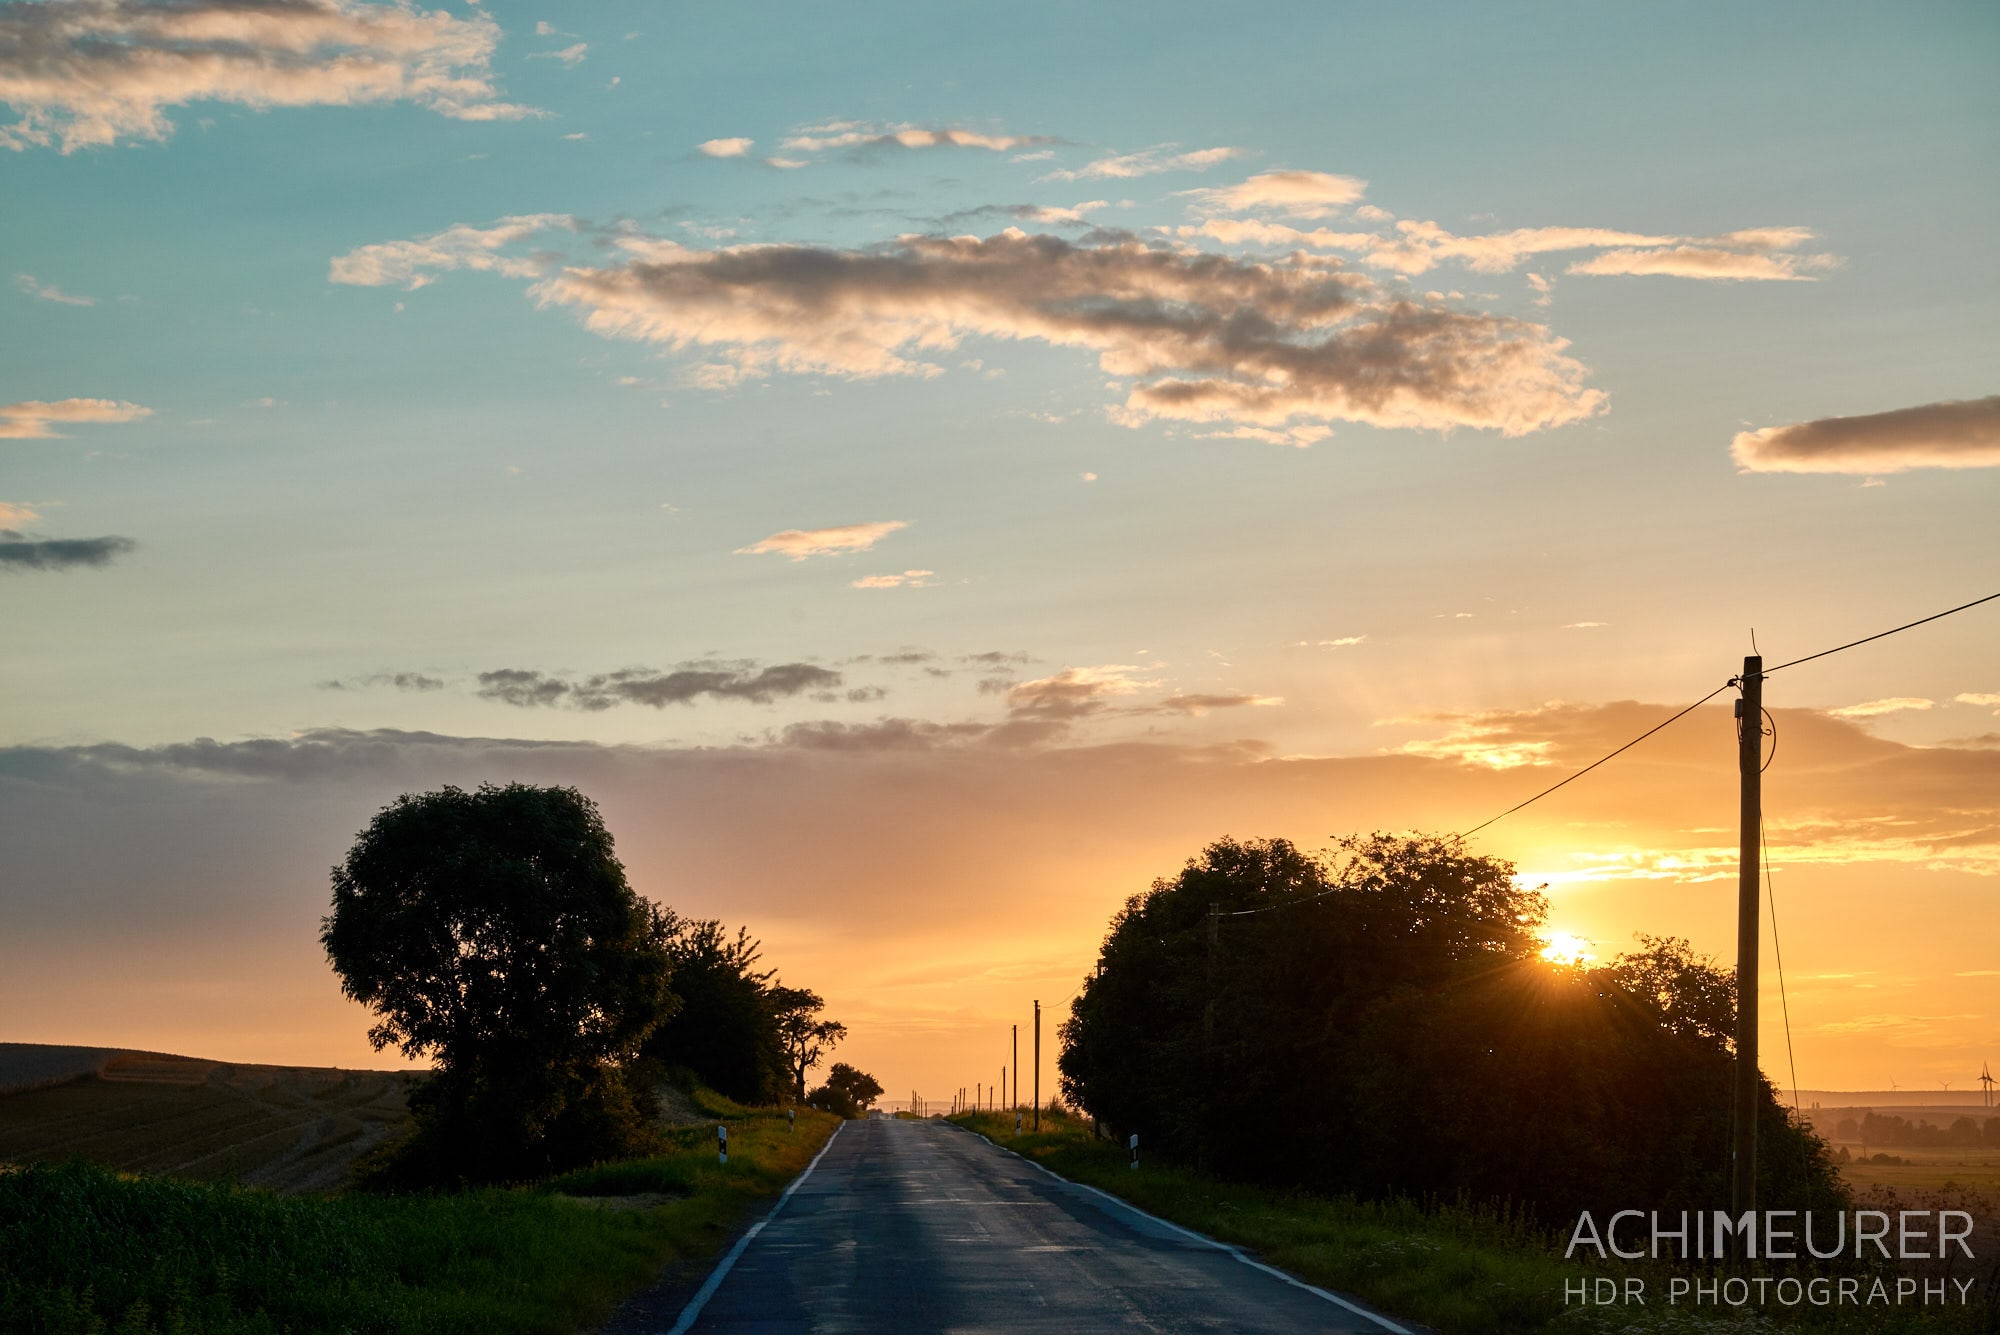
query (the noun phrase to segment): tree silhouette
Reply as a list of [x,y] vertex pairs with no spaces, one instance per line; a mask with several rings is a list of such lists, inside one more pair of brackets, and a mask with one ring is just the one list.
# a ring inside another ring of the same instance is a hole
[[332,912],[322,922],[321,939],[346,995],[373,1008],[379,1018],[368,1034],[373,1045],[432,1060],[436,1071],[411,1098],[420,1128],[407,1164],[414,1175],[443,1179],[518,1177],[628,1149],[643,1137],[646,1092],[627,1080],[622,1068],[672,1004],[669,957],[656,938],[646,904],[631,890],[594,803],[575,790],[511,784],[401,796],[374,817],[333,874]]
[[805,1100],[807,1075],[833,1047],[846,1037],[846,1027],[840,1022],[815,1018],[825,1005],[823,999],[808,989],[778,987],[771,989],[770,998],[795,1097],[801,1101]]
[[883,1092],[883,1087],[872,1076],[845,1063],[834,1063],[824,1084],[810,1094],[806,1100],[810,1105],[850,1119],[859,1117]]
[[[1373,835],[1342,840],[1318,858],[1282,840],[1220,841],[1123,906],[1060,1031],[1062,1094],[1119,1133],[1137,1132],[1164,1157],[1321,1191],[1509,1200],[1555,1219],[1634,1202],[1708,1208],[1726,1195],[1733,980],[1677,940],[1642,938],[1640,950],[1599,969],[1561,968],[1539,958],[1543,899],[1520,886],[1508,861],[1472,855],[1455,837]],[[1759,1100],[1760,1199],[1789,1208],[1837,1208],[1842,1193],[1821,1141],[1785,1116],[1767,1083]]]
[[669,910],[655,908],[653,926],[673,961],[673,986],[680,1005],[646,1040],[642,1052],[670,1067],[683,1067],[716,1091],[738,1101],[752,1103],[782,1099],[790,1092],[789,1068],[771,998],[772,971],[757,968],[761,945],[742,927],[731,937],[717,920],[683,920]]

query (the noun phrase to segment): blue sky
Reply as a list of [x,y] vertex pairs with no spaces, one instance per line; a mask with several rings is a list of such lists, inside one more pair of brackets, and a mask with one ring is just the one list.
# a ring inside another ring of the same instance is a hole
[[[256,10],[268,23],[156,35],[148,5],[111,4],[90,46],[58,1],[0,4],[0,310],[0,500],[7,529],[0,743],[33,756],[377,730],[766,755],[827,743],[1036,750],[1142,743],[1173,753],[1418,760],[1438,771],[1399,825],[1469,823],[1488,799],[1550,780],[1569,753],[1560,708],[1685,704],[1735,670],[1752,626],[1773,658],[1809,651],[2000,588],[1993,529],[2000,293],[1990,234],[2000,203],[2000,23],[1989,6],[1012,6],[1002,15],[934,9],[455,5],[439,12],[314,0]],[[1986,763],[1999,691],[1991,616],[1786,681],[1779,702],[1937,763]],[[1192,818],[1136,843],[1123,877],[1160,873],[1219,830]],[[1592,866],[1573,831],[1498,849],[1551,865]],[[205,85],[158,65],[207,42],[229,72]],[[802,954],[832,930],[810,910],[769,907]],[[1087,935],[1131,882],[1086,895]],[[313,843],[297,893],[309,900],[328,850]],[[1405,388],[1370,407],[1361,370]],[[1585,924],[1623,934],[1631,914],[1603,908]],[[1380,321],[1381,346],[1327,349]],[[1688,837],[1634,827],[1619,849]],[[1452,335],[1396,332],[1392,309]],[[1991,884],[1987,860],[1939,872]]]

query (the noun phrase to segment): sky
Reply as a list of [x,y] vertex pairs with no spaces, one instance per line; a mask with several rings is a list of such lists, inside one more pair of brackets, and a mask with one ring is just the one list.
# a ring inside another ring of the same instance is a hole
[[[2000,205],[2000,18],[1990,6],[1211,5],[718,7],[3,0],[0,43],[0,1036],[291,1063],[384,1065],[316,943],[332,863],[398,793],[491,781],[575,784],[600,803],[637,890],[687,915],[749,926],[786,982],[817,989],[852,1032],[840,1053],[901,1098],[993,1082],[1042,1000],[1046,1093],[1059,1021],[1118,906],[1217,838],[1469,830],[1723,686],[1754,650],[1776,665],[2000,591],[2000,274],[1990,237]],[[2000,602],[1770,676],[1776,746],[1764,790],[1784,995],[1766,911],[1764,1069],[1810,1088],[1966,1087],[2000,1040]],[[1550,926],[1608,960],[1646,932],[1734,960],[1736,752],[1730,693],[1471,842],[1550,890]]]

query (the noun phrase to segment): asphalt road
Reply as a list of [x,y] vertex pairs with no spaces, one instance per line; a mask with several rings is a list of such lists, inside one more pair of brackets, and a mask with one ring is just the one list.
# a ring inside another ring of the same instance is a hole
[[1349,1311],[1325,1297],[1246,1264],[1229,1253],[1046,1173],[964,1131],[938,1122],[870,1120],[846,1124],[781,1210],[741,1253],[694,1319],[690,1332],[771,1335],[811,1332],[913,1335],[918,1332],[1089,1332],[1133,1329],[1155,1332],[1382,1332],[1402,1327]]

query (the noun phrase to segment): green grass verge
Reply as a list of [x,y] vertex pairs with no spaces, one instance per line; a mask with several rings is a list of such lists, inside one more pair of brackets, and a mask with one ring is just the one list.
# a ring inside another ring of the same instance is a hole
[[[80,1161],[0,1172],[0,1330],[25,1335],[271,1335],[286,1332],[564,1335],[602,1322],[620,1300],[651,1282],[677,1260],[693,1265],[716,1253],[752,1209],[784,1187],[830,1137],[838,1119],[802,1108],[792,1133],[782,1110],[747,1109],[703,1093],[697,1105],[731,1127],[729,1164],[716,1162],[714,1123],[669,1130],[666,1152],[652,1158],[599,1166],[531,1187],[406,1196],[281,1197],[252,1189],[118,1174]],[[616,1209],[634,1196],[664,1198],[646,1208]]]
[[[1971,1308],[1782,1308],[1668,1307],[1663,1300],[1672,1271],[1663,1266],[1614,1269],[1561,1259],[1562,1241],[1506,1212],[1469,1206],[1320,1196],[1231,1182],[1150,1160],[1133,1172],[1126,1147],[1093,1138],[1088,1121],[1044,1113],[1041,1132],[1014,1135],[1012,1114],[974,1113],[949,1119],[1072,1180],[1110,1192],[1155,1215],[1243,1248],[1258,1258],[1318,1285],[1360,1298],[1389,1315],[1453,1335],[1502,1335],[1540,1331],[1642,1335],[1652,1332],[1834,1331],[1861,1335],[1915,1330],[1927,1335],[1973,1335],[2000,1330],[1983,1273]],[[1565,1283],[1598,1276],[1643,1278],[1652,1300],[1644,1306],[1564,1306]]]

